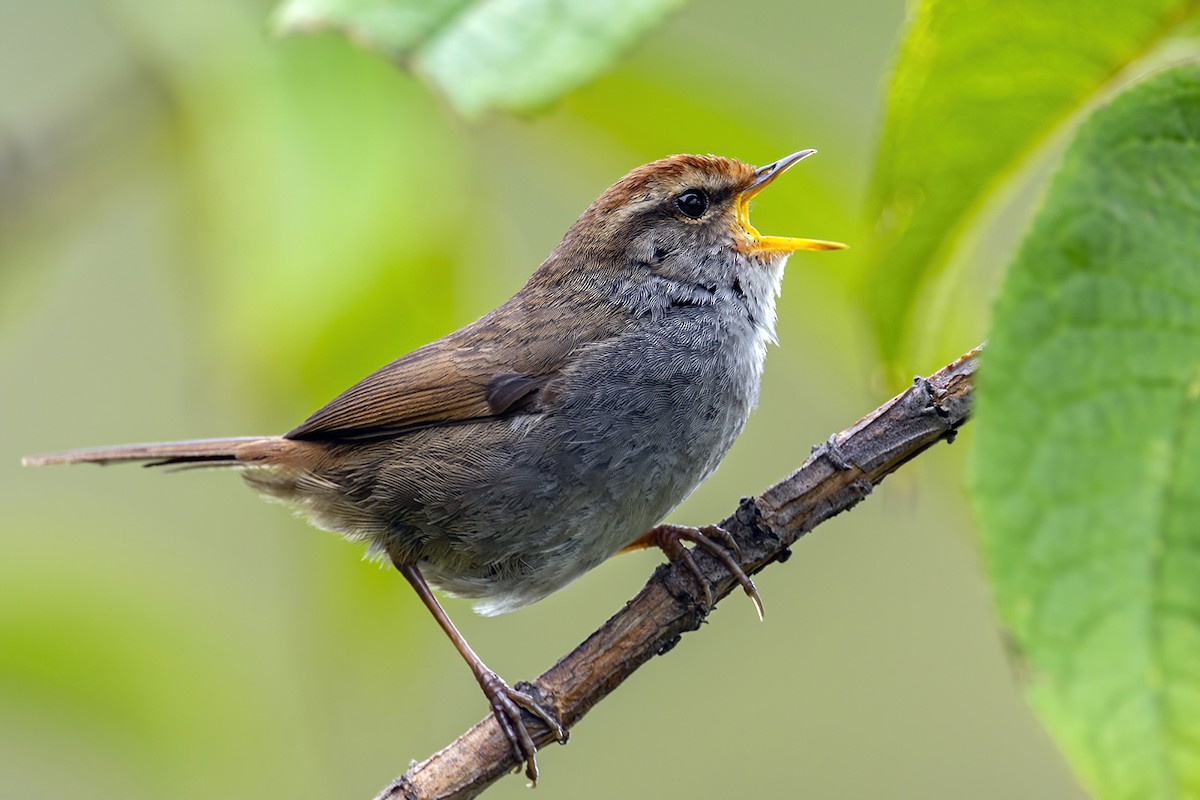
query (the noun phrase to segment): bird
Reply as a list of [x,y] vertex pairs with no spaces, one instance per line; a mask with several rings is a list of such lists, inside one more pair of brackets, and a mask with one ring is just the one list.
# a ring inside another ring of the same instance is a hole
[[776,305],[786,260],[794,251],[844,249],[837,241],[762,235],[749,221],[749,202],[790,167],[816,152],[807,148],[759,168],[735,159],[710,155],[674,155],[637,167],[604,191],[584,212],[516,294],[477,321],[402,356],[360,380],[285,434],[101,447],[28,457],[25,465],[132,462],[155,466],[235,467],[261,494],[292,504],[315,525],[362,543],[404,575],[472,671],[528,779],[537,782],[536,749],[523,710],[565,742],[566,732],[551,708],[508,684],[475,653],[450,619],[432,589],[474,599],[480,614],[501,614],[542,599],[619,552],[655,546],[690,570],[713,602],[685,542],[709,551],[727,565],[762,614],[761,598],[737,560],[736,544],[719,528],[696,529],[660,523],[720,464],[756,405],[768,344],[775,342]]

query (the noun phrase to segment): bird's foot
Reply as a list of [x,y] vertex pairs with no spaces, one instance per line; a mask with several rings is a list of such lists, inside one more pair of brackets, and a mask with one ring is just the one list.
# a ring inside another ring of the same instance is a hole
[[713,606],[713,598],[708,582],[696,563],[691,551],[682,544],[686,540],[718,559],[729,570],[754,604],[760,620],[763,618],[763,603],[755,584],[740,565],[741,552],[734,537],[727,531],[717,525],[700,528],[665,524],[652,529],[634,545],[655,546],[661,549],[669,560],[682,562],[695,578],[703,591],[706,607],[711,610]]
[[489,701],[492,711],[518,759],[525,763],[525,774],[535,787],[539,775],[536,760],[537,747],[522,717],[522,709],[544,723],[553,734],[559,743],[566,743],[569,734],[552,712],[536,700],[530,693],[511,687],[496,673],[489,670],[479,676],[479,683]]

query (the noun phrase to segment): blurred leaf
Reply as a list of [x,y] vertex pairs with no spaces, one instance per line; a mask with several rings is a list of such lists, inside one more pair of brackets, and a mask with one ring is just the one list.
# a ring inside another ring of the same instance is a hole
[[1156,75],[1122,94],[1083,125],[1010,272],[998,303],[979,398],[976,493],[986,559],[1000,613],[1035,675],[1030,699],[1093,793],[1104,798],[1194,797],[1200,795],[1200,512],[1200,180],[1200,65],[1186,65]]
[[[266,49],[256,31],[262,20],[242,6],[202,2],[185,6],[198,19],[190,25],[177,25],[182,5],[127,4],[120,19],[144,59],[153,65],[170,98],[188,211],[183,221],[193,237],[188,268],[223,364],[240,364],[244,396],[270,389],[263,402],[273,425],[303,417],[339,389],[327,360],[348,361],[368,372],[404,351],[396,339],[409,336],[409,347],[452,329],[453,273],[442,267],[464,233],[462,193],[466,163],[459,155],[461,143],[427,92],[370,55],[333,41],[306,40]],[[371,331],[346,325],[330,336],[330,322],[366,296],[387,298],[393,312]],[[222,59],[195,59],[194,52],[220,44]]]
[[410,67],[446,95],[459,112],[473,118],[490,109],[528,111],[542,107],[596,76],[683,0],[595,0],[585,3],[568,0],[285,0],[279,5],[275,24],[285,34],[333,28]]
[[917,11],[898,56],[889,94],[873,183],[872,215],[877,221],[877,240],[872,252],[868,301],[874,318],[878,345],[891,366],[904,354],[912,336],[921,336],[915,306],[922,289],[944,272],[958,240],[980,214],[1005,179],[1059,127],[1128,66],[1174,34],[1183,33],[1184,23],[1200,9],[1196,0],[1149,0],[1096,4],[1064,0],[1009,0],[1000,9],[990,0],[925,0]]

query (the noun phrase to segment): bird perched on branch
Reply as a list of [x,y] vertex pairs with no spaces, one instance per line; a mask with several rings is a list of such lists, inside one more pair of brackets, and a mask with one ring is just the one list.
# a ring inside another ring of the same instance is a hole
[[755,586],[736,561],[736,547],[720,529],[698,530],[658,523],[720,464],[757,401],[767,344],[774,340],[775,304],[786,258],[794,251],[839,249],[841,243],[761,235],[749,222],[749,201],[787,169],[815,151],[803,150],[759,169],[726,157],[678,155],[636,168],[604,192],[580,217],[520,291],[497,309],[457,331],[403,356],[360,381],[285,435],[118,446],[27,458],[26,464],[141,461],[154,465],[237,466],[254,489],[298,506],[315,525],[363,542],[402,572],[467,662],[531,780],[537,781],[536,748],[522,709],[565,740],[565,731],[551,708],[507,684],[475,654],[450,620],[429,587],[476,599],[479,612],[493,615],[539,600],[618,552],[656,545],[689,567],[712,600],[684,541],[706,549],[724,562],[762,611]]

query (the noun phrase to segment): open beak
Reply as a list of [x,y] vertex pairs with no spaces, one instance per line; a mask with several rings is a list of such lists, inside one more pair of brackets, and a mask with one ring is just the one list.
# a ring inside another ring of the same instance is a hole
[[756,195],[794,164],[815,153],[815,149],[807,149],[792,154],[756,170],[753,182],[741,192],[736,201],[737,221],[750,237],[750,247],[753,252],[760,253],[788,254],[801,250],[827,250],[846,249],[847,245],[837,242],[813,239],[771,236],[763,236],[751,224],[749,218],[749,203]]

